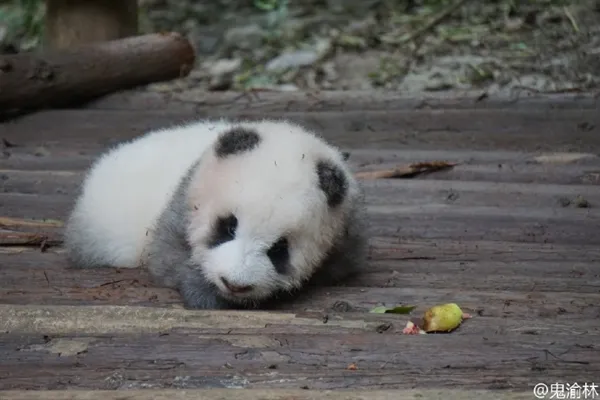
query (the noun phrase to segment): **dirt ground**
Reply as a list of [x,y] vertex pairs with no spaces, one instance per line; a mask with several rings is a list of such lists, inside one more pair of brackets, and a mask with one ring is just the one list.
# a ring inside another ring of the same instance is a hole
[[[275,90],[333,89],[337,90],[370,89],[398,90],[405,93],[478,88],[491,92],[525,89],[536,91],[588,90],[597,87],[600,75],[600,2],[595,0],[567,1],[463,1],[334,1],[272,1],[273,10],[261,10],[256,2],[233,2],[227,7],[222,4],[218,10],[221,16],[219,22],[213,22],[215,12],[210,7],[179,3],[179,15],[174,2],[150,0],[144,4],[147,30],[174,29],[186,34],[193,40],[199,55],[198,67],[185,81],[176,83],[177,88],[200,87],[210,90],[264,88]],[[153,85],[160,90],[172,90],[173,84]],[[208,16],[204,22],[200,15]]]
[[[186,79],[147,86],[152,91],[179,91],[192,88],[203,90],[330,90],[383,89],[412,93],[432,91],[480,89],[489,93],[518,90],[543,91],[581,91],[594,89],[600,80],[600,0],[488,0],[484,1],[466,0],[249,0],[242,1],[216,0],[200,2],[189,0],[140,0],[142,32],[173,30],[183,33],[193,42],[198,54],[198,65]],[[38,42],[39,29],[22,27],[36,22],[31,18],[11,30],[2,21],[0,11],[0,45],[9,43],[22,50],[34,48]]]

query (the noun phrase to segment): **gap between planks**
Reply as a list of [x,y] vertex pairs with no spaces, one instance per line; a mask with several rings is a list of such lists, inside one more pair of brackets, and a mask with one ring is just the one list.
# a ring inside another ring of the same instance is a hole
[[43,391],[0,391],[0,397],[4,400],[144,400],[148,399],[159,400],[229,400],[233,398],[240,400],[416,400],[421,399],[442,400],[530,400],[534,398],[531,391],[512,392],[507,391],[446,389],[440,390],[431,389],[427,390],[347,390],[330,391],[326,390],[249,389],[194,389],[190,390],[130,390],[108,391],[98,390],[88,391],[84,390],[68,391],[57,390]]

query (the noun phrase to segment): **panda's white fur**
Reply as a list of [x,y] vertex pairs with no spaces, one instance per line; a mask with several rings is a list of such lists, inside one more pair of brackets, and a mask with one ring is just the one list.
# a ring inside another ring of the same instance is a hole
[[[362,217],[362,193],[345,162],[343,154],[307,129],[288,121],[254,121],[201,120],[186,125],[157,130],[115,147],[103,155],[93,164],[84,180],[79,197],[67,222],[65,238],[68,257],[75,266],[84,267],[104,266],[125,268],[146,266],[158,283],[179,289],[188,307],[203,308],[221,308],[237,306],[256,306],[282,294],[293,292],[315,277],[325,282],[337,281],[356,271],[364,263],[366,241]],[[281,254],[281,271],[267,254]],[[279,239],[284,239],[287,245],[267,253]],[[222,242],[211,242],[217,231]],[[229,288],[246,288],[233,293]],[[228,217],[228,225],[223,225],[222,218]]]

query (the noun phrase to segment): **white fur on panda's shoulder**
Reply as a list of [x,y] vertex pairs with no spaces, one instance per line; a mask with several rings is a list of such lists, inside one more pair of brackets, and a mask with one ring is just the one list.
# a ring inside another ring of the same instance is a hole
[[191,124],[152,131],[138,138],[121,144],[108,151],[95,162],[85,176],[80,195],[68,221],[65,233],[66,246],[72,261],[80,267],[113,266],[124,268],[137,267],[149,230],[171,198],[181,178],[202,153],[216,138],[218,134],[231,125],[223,120],[211,121],[201,121]]

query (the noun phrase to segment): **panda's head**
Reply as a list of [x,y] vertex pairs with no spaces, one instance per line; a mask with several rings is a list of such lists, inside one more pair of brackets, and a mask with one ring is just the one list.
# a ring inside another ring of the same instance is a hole
[[279,291],[290,291],[300,287],[318,268],[335,242],[344,232],[352,199],[358,194],[357,184],[345,163],[345,156],[339,151],[300,126],[282,121],[242,122],[223,131],[210,149],[205,152],[192,175],[187,194],[188,207],[190,215],[187,233],[192,249],[192,259],[205,279],[217,288],[221,296],[231,301],[242,303],[262,300]]

